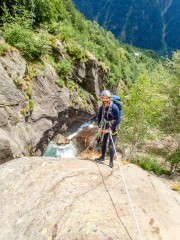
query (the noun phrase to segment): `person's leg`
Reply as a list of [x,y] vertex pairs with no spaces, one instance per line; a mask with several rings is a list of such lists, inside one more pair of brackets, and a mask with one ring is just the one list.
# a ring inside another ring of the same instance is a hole
[[101,147],[101,153],[102,153],[101,157],[97,158],[96,161],[104,161],[105,159],[106,148],[107,142],[109,136],[108,132],[107,134],[104,134],[104,135]]
[[104,133],[104,137],[102,143],[102,149],[101,147],[102,153],[102,157],[105,158],[106,148],[107,142],[109,135],[107,132],[105,135]]
[[111,139],[111,136],[109,140],[109,145],[110,159],[109,166],[112,167],[114,166],[113,162],[115,150],[114,147],[116,140],[117,134],[115,135],[113,135]]

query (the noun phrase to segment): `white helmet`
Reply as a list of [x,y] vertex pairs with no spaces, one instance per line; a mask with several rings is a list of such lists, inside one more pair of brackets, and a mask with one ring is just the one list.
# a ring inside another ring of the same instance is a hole
[[100,95],[102,97],[103,96],[107,97],[111,97],[111,94],[109,90],[103,90]]

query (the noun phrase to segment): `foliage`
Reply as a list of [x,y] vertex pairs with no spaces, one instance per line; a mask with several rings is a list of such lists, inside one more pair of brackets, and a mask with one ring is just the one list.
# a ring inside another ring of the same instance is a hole
[[1,56],[5,55],[9,47],[8,46],[6,43],[0,43],[0,56]]
[[70,91],[70,93],[75,89],[76,89],[78,85],[73,81],[71,80],[67,82],[67,86]]
[[84,49],[80,46],[78,46],[78,44],[74,42],[70,42],[66,47],[66,49],[70,56],[74,59],[81,60],[79,61],[84,61],[86,57],[86,53]]
[[169,174],[167,170],[163,169],[155,160],[144,157],[145,158],[139,159],[135,159],[131,162],[141,167],[145,170],[149,171],[153,171],[155,174],[159,176],[163,174]]
[[167,94],[165,111],[162,118],[161,125],[162,130],[167,133],[176,134],[180,132],[180,123],[179,125],[180,119],[180,107],[179,103],[180,97],[179,99],[180,94],[179,90],[180,82],[180,51],[178,51],[173,54],[172,61],[168,59],[165,63],[166,65],[169,69],[171,76],[162,85],[162,94]]
[[63,88],[65,84],[64,80],[62,79],[57,79],[59,80],[55,80],[55,83],[61,88]]
[[32,0],[2,0],[1,3],[0,7],[2,7],[4,3],[5,4],[9,10],[11,15],[15,14],[14,13],[14,7],[19,8],[19,6],[22,6],[30,13],[33,20],[36,25],[42,22],[50,22],[53,20],[57,21],[62,20],[65,18],[68,18],[68,13],[66,9],[67,2],[65,4],[63,0],[45,0],[47,1],[39,0],[34,1]]
[[31,81],[32,79],[37,77],[37,70],[45,71],[45,66],[42,61],[35,61],[37,62],[32,62],[34,63],[30,62],[28,63],[27,66],[26,81]]
[[19,8],[15,8],[14,12],[14,16],[10,15],[9,11],[6,7],[2,8],[4,9],[4,14],[2,18],[4,24],[3,25],[3,36],[8,43],[22,51],[23,54],[30,60],[34,60],[38,59],[41,55],[46,53],[50,51],[50,48],[46,39],[43,34],[42,34],[38,36],[32,30],[32,21],[29,15],[29,14],[25,8],[20,6]]
[[[37,29],[37,25],[42,27],[43,31],[47,31],[52,34],[56,34],[59,39],[66,44],[66,52],[73,58],[82,61],[86,61],[86,50],[90,51],[96,56],[98,60],[105,63],[106,67],[110,69],[107,80],[106,87],[115,87],[120,80],[124,81],[130,86],[139,76],[141,71],[152,71],[152,64],[155,64],[155,60],[141,52],[141,58],[136,58],[134,54],[137,50],[130,46],[120,44],[115,38],[112,33],[106,31],[95,22],[91,22],[84,19],[82,15],[76,11],[71,1],[55,0],[47,0],[45,4],[42,0],[35,1],[27,0],[22,1],[18,0],[11,0],[11,2],[3,0],[3,3],[5,3],[3,20],[4,24],[4,34],[7,42],[20,49],[29,60],[35,60],[46,54],[52,55],[51,50],[51,44],[43,38],[37,33],[31,32],[32,28]],[[137,66],[141,63],[141,69]],[[12,35],[16,38],[13,40]],[[20,8],[20,12],[16,10]]]
[[56,69],[62,80],[66,80],[69,75],[70,77],[75,68],[71,60],[69,59],[60,59],[62,60],[58,62],[56,66]]
[[175,191],[176,191],[180,192],[180,183],[178,182],[174,182],[172,185],[171,189]]
[[26,91],[27,96],[31,97],[32,95],[32,90],[30,86],[29,85]]
[[29,104],[28,108],[29,106],[29,111],[33,111],[34,107],[34,100],[33,99],[29,99]]
[[163,106],[163,100],[161,103],[161,98],[157,98],[157,95],[155,81],[151,82],[148,77],[147,73],[145,73],[139,77],[139,78],[133,85],[128,92],[128,96],[124,99],[124,103],[123,112],[124,112],[122,128],[121,129],[121,133],[125,142],[128,142],[131,146],[131,157],[134,157],[136,154],[136,150],[138,146],[143,144],[146,138],[150,137],[150,127],[157,125],[162,106]]
[[180,175],[180,149],[178,149],[175,151],[171,154],[169,154],[166,158],[166,162],[167,160],[170,164],[170,171],[171,173],[176,172],[178,172]]

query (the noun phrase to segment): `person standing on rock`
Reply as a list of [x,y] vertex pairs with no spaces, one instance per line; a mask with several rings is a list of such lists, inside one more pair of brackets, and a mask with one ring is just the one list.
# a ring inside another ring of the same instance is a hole
[[104,162],[105,158],[106,151],[106,147],[108,139],[109,137],[109,152],[110,158],[109,167],[113,168],[114,166],[113,160],[115,151],[114,146],[117,137],[119,122],[120,124],[120,118],[118,106],[115,103],[111,102],[111,94],[109,90],[103,90],[100,95],[101,96],[102,104],[100,108],[99,107],[98,120],[98,130],[102,135],[101,142],[102,140],[101,151],[101,157],[95,159],[96,161],[100,163]]

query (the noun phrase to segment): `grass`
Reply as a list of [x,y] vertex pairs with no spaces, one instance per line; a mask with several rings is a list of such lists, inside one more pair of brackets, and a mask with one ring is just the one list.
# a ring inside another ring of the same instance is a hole
[[180,192],[180,182],[174,182],[171,187],[172,190]]
[[0,43],[0,56],[4,56],[8,50],[8,45],[4,43]]
[[154,159],[150,159],[147,157],[142,157],[144,158],[140,158],[130,161],[133,163],[141,167],[145,170],[150,171],[152,171],[158,176],[165,174],[168,175],[169,173],[169,172],[157,163]]

